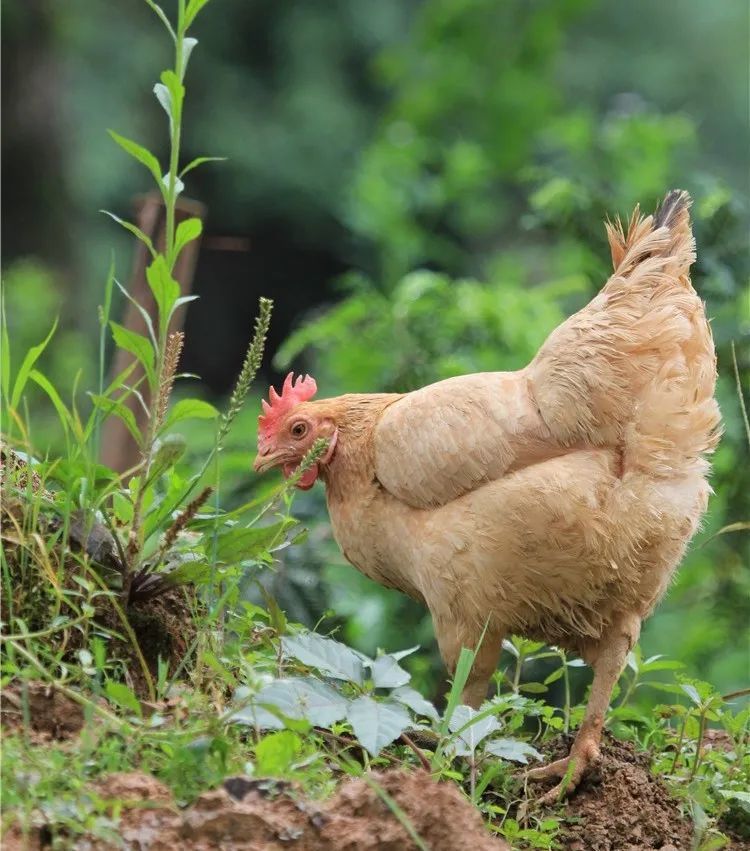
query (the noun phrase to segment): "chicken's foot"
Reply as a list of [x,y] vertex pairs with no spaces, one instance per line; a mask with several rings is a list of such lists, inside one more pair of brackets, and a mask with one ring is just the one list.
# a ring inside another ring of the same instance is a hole
[[531,781],[542,781],[553,778],[560,778],[560,782],[538,799],[538,803],[547,806],[558,802],[575,789],[588,771],[600,758],[600,744],[605,715],[608,707],[612,691],[625,665],[627,655],[638,637],[640,629],[640,619],[632,616],[618,623],[588,655],[595,673],[585,716],[569,755],[550,764],[529,770],[525,777]]

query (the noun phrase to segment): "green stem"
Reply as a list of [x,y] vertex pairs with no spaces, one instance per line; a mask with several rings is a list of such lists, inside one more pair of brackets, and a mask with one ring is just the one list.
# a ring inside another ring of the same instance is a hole
[[[175,214],[177,190],[177,178],[181,137],[182,97],[176,103],[172,103],[172,113],[170,147],[170,158],[166,204],[166,255],[168,265],[171,273],[177,257],[173,257],[175,233]],[[185,10],[185,0],[178,0],[178,17],[175,42],[175,72],[177,79],[181,84],[183,77],[183,68],[185,28],[184,24]]]
[[686,726],[690,713],[686,712],[682,722],[679,738],[675,752],[675,756],[670,770],[670,774],[674,774],[676,770],[679,759],[681,755],[683,743],[685,738]]
[[688,780],[689,783],[693,780],[696,774],[701,760],[702,752],[702,743],[705,730],[706,720],[706,714],[708,710],[708,706],[705,706],[701,711],[699,722],[699,732],[697,741],[695,758],[693,764]]

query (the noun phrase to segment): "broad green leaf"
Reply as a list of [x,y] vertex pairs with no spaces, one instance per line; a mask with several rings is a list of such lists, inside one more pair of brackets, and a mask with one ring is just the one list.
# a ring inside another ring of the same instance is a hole
[[182,249],[190,242],[198,238],[202,232],[202,223],[200,219],[193,217],[180,222],[177,227],[174,246],[174,259],[177,259]]
[[137,443],[140,446],[142,439],[133,411],[120,401],[103,395],[95,394],[89,394],[93,404],[107,416],[114,414],[122,420]]
[[15,380],[10,402],[11,408],[16,409],[19,402],[30,373],[35,363],[43,352],[54,334],[59,320],[56,319],[51,330],[43,342],[30,348],[23,359],[21,366]]
[[107,210],[101,209],[99,212],[103,213],[139,239],[147,248],[152,257],[157,256],[151,238],[134,224],[121,218]]
[[219,532],[215,544],[211,538],[206,539],[205,549],[208,556],[226,564],[235,564],[246,560],[258,558],[277,544],[289,527],[295,524],[294,520],[287,519],[268,526],[259,526],[249,527],[235,526]]
[[161,185],[161,169],[158,160],[148,149],[133,141],[119,134],[112,130],[108,130],[110,135],[116,143],[132,157],[144,165],[151,173],[158,185]]
[[403,686],[391,692],[390,697],[410,708],[416,715],[426,717],[434,720],[438,720],[438,714],[433,704],[428,701],[415,689],[408,686]]
[[458,705],[450,717],[449,728],[451,732],[457,734],[452,744],[452,749],[456,755],[471,755],[484,738],[501,729],[495,715],[486,715],[465,705]]
[[160,76],[161,83],[167,91],[169,99],[169,109],[165,108],[171,120],[174,115],[179,114],[184,97],[185,89],[183,85],[173,70],[169,69],[162,72]]
[[144,367],[149,383],[153,389],[155,382],[155,353],[152,345],[148,338],[111,320],[110,325],[115,343],[120,348],[134,355]]
[[549,675],[545,678],[544,683],[545,686],[548,686],[553,683],[562,678],[564,671],[564,666],[556,669]]
[[688,696],[696,705],[700,705],[702,701],[699,693],[695,686],[689,683],[681,683],[680,687],[684,693],[688,695]]
[[105,692],[109,700],[116,704],[123,709],[134,712],[138,717],[142,716],[141,704],[131,689],[124,684],[110,680],[105,683]]
[[290,730],[284,730],[262,737],[255,749],[256,772],[261,777],[286,775],[301,755],[303,750],[303,741],[298,734]]
[[542,694],[548,691],[548,687],[540,683],[532,682],[520,684],[519,690],[525,693],[530,694]]
[[254,699],[254,703],[267,709],[269,705],[276,708],[286,717],[299,720],[308,720],[313,726],[328,727],[346,717],[348,702],[339,692],[317,678],[311,677],[302,678],[294,677],[275,681],[262,689]]
[[72,421],[71,415],[52,383],[41,373],[37,370],[32,370],[29,374],[29,378],[39,385],[47,394],[56,410],[56,411],[66,433],[71,425]]
[[183,177],[192,170],[202,164],[209,162],[222,161],[226,161],[227,157],[209,156],[200,156],[195,158],[186,165],[179,174],[179,177]]
[[398,665],[398,663],[394,657],[389,655],[382,655],[371,663],[371,672],[374,685],[379,688],[395,688],[406,685],[411,678],[410,674]]
[[528,763],[529,759],[541,760],[542,756],[536,749],[527,743],[522,741],[508,738],[500,738],[498,739],[493,739],[485,743],[483,749],[486,752],[507,760],[524,764]]
[[209,1],[210,0],[189,0],[185,14],[184,25],[186,30],[193,22],[196,16]]
[[400,704],[391,702],[379,702],[368,696],[364,695],[349,703],[347,718],[358,740],[374,758],[386,746],[396,740],[410,724],[410,716]]
[[281,640],[283,655],[287,658],[294,658],[306,665],[313,667],[336,679],[347,680],[361,685],[364,681],[364,671],[362,661],[356,653],[344,644],[312,632],[307,632],[291,636],[284,636]]
[[146,273],[147,280],[159,310],[159,326],[162,334],[166,332],[173,306],[180,295],[180,286],[170,273],[164,255],[158,255],[147,268]]
[[181,399],[170,410],[164,425],[165,429],[173,426],[178,422],[188,419],[212,419],[218,416],[219,412],[214,406],[204,400],[194,399]]

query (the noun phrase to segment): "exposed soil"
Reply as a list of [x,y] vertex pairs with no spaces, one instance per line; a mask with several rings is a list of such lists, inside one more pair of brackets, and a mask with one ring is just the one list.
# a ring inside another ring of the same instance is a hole
[[[169,790],[153,777],[139,773],[113,774],[101,781],[94,790],[99,797],[125,802],[119,829],[125,848],[134,851],[171,851],[178,848],[190,851],[290,851],[416,851],[418,846],[380,796],[383,792],[396,804],[429,851],[456,851],[461,848],[476,851],[510,851],[509,845],[487,833],[478,811],[465,800],[454,785],[432,781],[423,773],[393,771],[368,775],[372,785],[361,779],[347,780],[330,800],[320,804],[306,800],[292,784],[239,777],[228,779],[220,789],[204,793],[191,806],[181,811],[175,807]],[[83,851],[103,851],[113,846],[98,841],[79,840],[74,847]],[[21,834],[13,830],[4,837],[3,847],[9,851],[20,847]],[[43,849],[43,837],[37,834],[28,848]]]
[[[601,763],[586,777],[565,807],[564,846],[572,851],[646,851],[651,848],[666,851],[688,851],[692,848],[693,822],[681,812],[679,804],[661,781],[649,772],[649,753],[636,751],[631,744],[606,737],[603,743]],[[567,754],[571,740],[566,738],[557,742],[549,754],[552,759]]]
[[28,728],[31,739],[36,743],[68,739],[78,734],[84,725],[84,713],[81,705],[72,700],[52,686],[37,682],[27,682],[23,684],[13,683],[3,688],[0,709],[0,719],[4,735],[23,726],[26,709],[28,712]]

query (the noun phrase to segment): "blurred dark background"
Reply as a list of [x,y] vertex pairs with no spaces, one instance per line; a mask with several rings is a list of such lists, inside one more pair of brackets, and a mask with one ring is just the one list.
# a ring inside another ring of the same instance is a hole
[[[750,366],[748,272],[748,8],[744,0],[677,0],[667,3],[580,0],[213,0],[194,28],[199,41],[188,68],[183,161],[205,154],[228,158],[190,172],[185,193],[207,206],[206,228],[193,287],[201,298],[188,312],[183,367],[202,376],[204,394],[219,398],[229,391],[242,359],[260,294],[276,302],[264,377],[276,381],[291,367],[314,371],[324,396],[348,390],[408,389],[458,372],[516,368],[527,362],[551,328],[600,288],[609,270],[603,215],[628,214],[637,201],[649,208],[672,185],[692,192],[699,257],[694,283],[708,305],[718,349],[726,435],[715,461],[715,495],[705,527],[668,598],[644,632],[644,648],[686,660],[688,671],[730,691],[748,679],[750,580],[747,531],[710,537],[727,524],[750,519],[748,456],[731,357],[733,340],[744,380]],[[3,8],[2,268],[12,352],[39,342],[59,313],[62,326],[45,357],[45,369],[61,386],[86,385],[96,371],[97,309],[111,256],[124,283],[131,272],[133,241],[99,210],[131,218],[135,198],[148,187],[148,175],[111,142],[108,127],[148,145],[165,163],[168,133],[151,87],[168,60],[169,44],[147,4],[133,0],[7,0]],[[348,640],[366,650],[431,642],[430,625],[418,608],[345,568],[329,537],[321,495],[316,489],[296,502],[313,534],[266,579],[292,617],[313,624],[328,610]],[[257,406],[253,403],[224,462],[227,499],[237,498],[254,485],[249,470]],[[36,437],[56,445],[54,419],[40,405]],[[425,652],[418,675],[433,683],[440,666]],[[196,455],[213,438],[197,425],[189,439]]]

